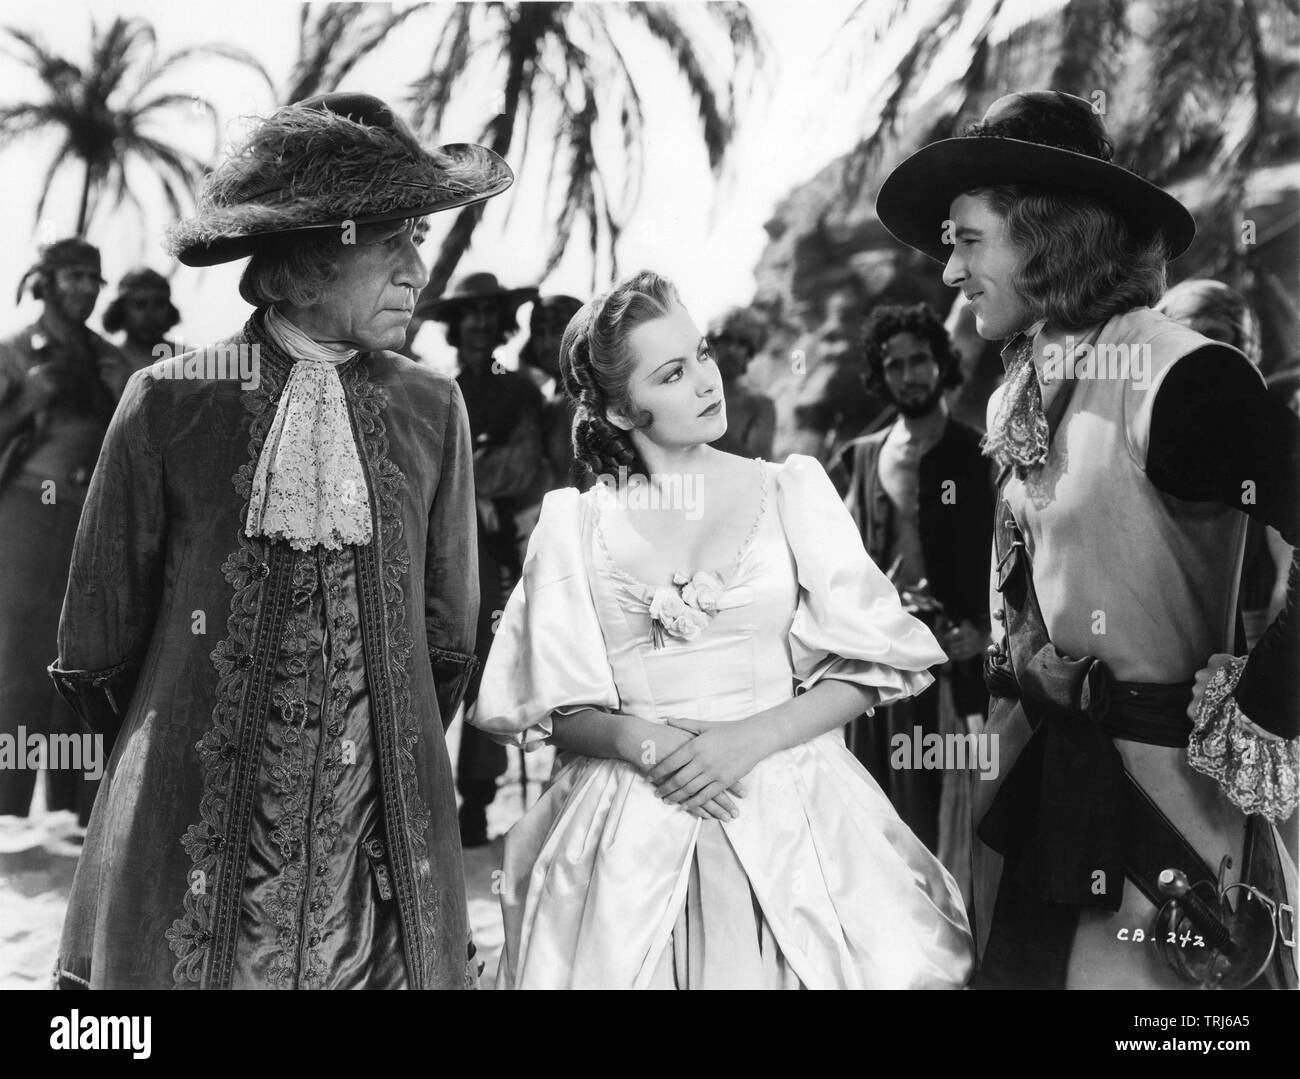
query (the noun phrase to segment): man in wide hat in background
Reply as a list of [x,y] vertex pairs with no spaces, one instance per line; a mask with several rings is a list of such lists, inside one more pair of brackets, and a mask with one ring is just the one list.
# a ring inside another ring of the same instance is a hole
[[[26,735],[66,737],[78,732],[78,725],[59,699],[44,670],[54,647],[75,535],[91,475],[129,367],[116,348],[86,326],[103,283],[99,250],[75,237],[48,244],[18,284],[18,301],[28,287],[44,309],[35,322],[0,342],[0,595],[0,732],[24,744]],[[98,783],[80,770],[56,766],[46,771],[46,808],[76,811],[83,827],[88,820]],[[33,798],[35,770],[0,766],[0,814],[27,816]]]
[[[480,605],[475,647],[480,672],[470,679],[465,700],[467,712],[476,705],[480,673],[491,645],[495,619],[520,576],[522,563],[516,513],[540,500],[550,484],[543,443],[543,397],[533,380],[524,372],[506,369],[494,354],[518,328],[517,311],[523,303],[537,300],[537,288],[506,288],[489,272],[468,273],[445,295],[427,306],[427,317],[445,323],[447,341],[457,350],[458,372],[456,380],[465,401],[473,446],[474,477],[477,506]],[[462,844],[470,848],[488,843],[487,808],[494,799],[498,779],[506,771],[505,749],[469,723],[462,726],[457,765],[457,787],[462,799],[459,815]]]
[[397,354],[428,271],[419,252],[427,215],[491,198],[513,182],[507,165],[485,148],[460,144],[425,150],[384,102],[365,94],[327,94],[274,111],[205,180],[195,216],[171,228],[168,245],[184,265],[204,266],[247,258],[239,290],[255,310],[243,328],[222,343],[133,374],[106,439],[77,539],[53,677],[86,723],[116,742],[72,889],[56,977],[64,987],[430,988],[474,985],[461,855],[445,733],[472,670],[477,601],[471,449],[464,407],[456,383]]
[[[1178,869],[1209,894],[1220,874],[1256,884],[1270,903],[1292,902],[1274,829],[1294,809],[1297,711],[1294,613],[1283,614],[1248,657],[1233,658],[1235,597],[1247,516],[1275,526],[1292,545],[1300,539],[1300,422],[1270,399],[1257,372],[1243,355],[1149,310],[1165,290],[1166,263],[1189,247],[1195,222],[1174,198],[1114,163],[1102,120],[1085,100],[1041,90],[1004,96],[964,136],[928,145],[898,166],[881,188],[877,208],[881,221],[901,241],[944,264],[944,281],[966,295],[982,338],[1005,341],[1006,380],[989,402],[985,452],[1001,466],[992,587],[996,648],[986,668],[992,697],[988,733],[999,736],[1000,778],[974,784],[976,830],[974,915],[983,986],[1185,987],[1189,980],[1231,986],[1253,979],[1284,914],[1230,927],[1241,946],[1216,969],[1206,926],[1182,944],[1151,943],[1163,869]],[[1295,984],[1293,928],[1284,923],[1266,978],[1271,985]]]

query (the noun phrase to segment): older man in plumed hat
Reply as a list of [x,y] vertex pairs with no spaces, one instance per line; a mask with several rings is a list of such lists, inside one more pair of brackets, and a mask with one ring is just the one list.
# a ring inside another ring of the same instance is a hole
[[385,103],[365,94],[329,94],[278,109],[205,179],[195,216],[172,227],[169,246],[184,265],[204,266],[247,258],[239,291],[256,310],[233,338],[133,374],[103,447],[78,535],[53,678],[87,723],[116,742],[72,890],[56,974],[62,987],[460,988],[474,983],[454,794],[444,735],[472,669],[477,602],[471,450],[464,406],[455,383],[397,354],[427,272],[420,251],[427,215],[491,198],[513,182],[506,164],[482,147],[459,144],[425,150]]
[[[881,221],[898,239],[944,264],[944,282],[963,291],[983,339],[1004,341],[1006,380],[990,400],[985,452],[1001,466],[991,595],[997,643],[985,669],[992,697],[987,735],[999,739],[998,780],[975,783],[975,918],[984,986],[1170,987],[1294,983],[1294,940],[1285,856],[1269,823],[1284,820],[1296,806],[1296,617],[1282,617],[1249,656],[1233,655],[1235,598],[1247,516],[1276,527],[1293,544],[1300,539],[1300,422],[1273,402],[1248,358],[1150,310],[1165,289],[1166,263],[1187,249],[1196,229],[1190,213],[1172,196],[1115,163],[1101,116],[1087,101],[1056,91],[1033,91],[1004,96],[963,136],[930,144],[900,164],[883,184],[876,204]],[[1178,873],[1199,891],[1206,909],[1164,905],[1182,886]],[[1242,879],[1256,892],[1219,892]]]

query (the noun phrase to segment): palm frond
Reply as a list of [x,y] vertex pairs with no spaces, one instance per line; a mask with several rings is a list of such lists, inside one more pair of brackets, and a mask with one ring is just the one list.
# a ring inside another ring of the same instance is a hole
[[32,69],[44,78],[46,73],[62,66],[70,66],[77,70],[67,60],[50,51],[33,33],[13,27],[5,27],[4,32],[26,49],[27,56],[8,48],[2,51],[12,59]]
[[360,4],[331,4],[304,6],[300,19],[300,51],[285,91],[284,100],[289,103],[314,95],[329,84],[334,52],[350,25],[362,14]]
[[711,167],[716,173],[721,167],[724,155],[734,133],[734,119],[707,75],[704,63],[671,7],[666,4],[649,2],[628,5],[621,9],[626,16],[641,23],[655,39],[668,49],[697,106],[703,139]]
[[768,37],[759,24],[755,21],[746,5],[728,0],[715,0],[705,6],[705,12],[712,21],[719,23],[726,32],[730,41],[732,53],[732,64],[729,85],[734,100],[738,77],[747,71],[753,78],[765,73],[774,73],[775,64]]
[[213,157],[219,151],[222,133],[219,114],[215,105],[206,98],[178,93],[164,93],[142,102],[135,103],[123,114],[124,120],[134,126],[148,119],[151,114],[164,109],[181,107],[192,112],[201,112],[206,115],[212,126],[213,140]]
[[899,118],[908,113],[917,79],[923,76],[946,39],[961,23],[965,10],[964,0],[947,0],[946,6],[936,13],[905,52],[894,72],[892,83],[878,109],[872,126],[850,153],[844,172],[844,186],[857,191],[876,166],[885,145],[896,137]]
[[387,38],[390,33],[413,15],[424,10],[422,6],[413,6],[394,14],[389,4],[379,5],[363,5],[372,12],[381,7],[385,12],[378,16],[371,27],[357,32],[357,39],[348,45],[341,56],[336,57],[331,75],[331,84],[324,89],[335,90],[359,62],[367,57]]
[[561,137],[569,154],[568,183],[560,210],[553,228],[554,238],[545,266],[543,276],[549,275],[559,263],[567,246],[575,219],[580,214],[587,219],[592,254],[594,263],[598,234],[598,216],[595,201],[594,178],[598,173],[594,147],[594,130],[598,115],[594,86],[588,82],[583,85],[584,97],[581,107],[568,112]]
[[622,93],[620,103],[620,125],[622,132],[625,163],[622,199],[626,213],[630,213],[640,200],[644,155],[644,110],[641,96],[626,57],[611,31],[598,6],[593,6],[589,11],[588,26],[609,51],[613,59],[613,64]]
[[0,147],[31,132],[56,122],[59,118],[58,111],[45,104],[31,103],[23,103],[0,108]]
[[430,134],[440,128],[455,83],[464,73],[471,56],[471,25],[472,5],[455,5],[444,25],[435,48],[429,71],[412,85],[412,90],[407,99],[411,104],[411,119],[415,127]]
[[65,141],[61,145],[52,160],[42,180],[41,187],[41,192],[36,206],[34,218],[34,228],[38,227],[43,217],[45,208],[53,183],[54,178],[58,171],[73,154],[72,148],[69,143]]
[[268,70],[253,54],[239,47],[220,43],[212,43],[202,45],[185,47],[168,54],[164,59],[146,68],[137,84],[136,95],[142,92],[176,66],[198,59],[214,58],[230,60],[253,71],[265,84],[272,98],[276,98],[277,90],[275,82]]
[[[143,204],[129,184],[127,178],[126,162],[123,158],[116,162],[113,172],[114,176],[108,181],[114,185],[114,208],[120,208],[124,202],[129,203],[140,219],[145,216]],[[174,209],[173,212],[178,215],[180,211]]]

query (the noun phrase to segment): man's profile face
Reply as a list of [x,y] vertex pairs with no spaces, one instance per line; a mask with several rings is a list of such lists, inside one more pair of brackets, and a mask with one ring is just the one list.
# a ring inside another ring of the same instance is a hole
[[1031,307],[1015,286],[1014,281],[1024,262],[1023,256],[1011,240],[1005,219],[993,210],[986,194],[977,192],[958,196],[951,204],[950,213],[954,228],[954,247],[943,274],[944,283],[962,290],[975,316],[977,333],[986,340],[1006,339],[1027,328],[1035,319]]
[[57,270],[47,278],[48,285],[44,293],[45,302],[59,314],[77,324],[84,324],[93,311],[101,286],[100,275],[89,267],[65,267]]
[[419,251],[428,227],[424,219],[408,219],[362,226],[355,244],[340,244],[336,258],[337,271],[310,312],[310,323],[318,340],[344,344],[363,351],[401,348],[419,291],[427,284],[429,275]]
[[901,332],[888,337],[883,346],[882,374],[889,395],[904,415],[914,417],[926,414],[933,408],[942,392],[940,367],[934,356],[929,342],[911,332]]

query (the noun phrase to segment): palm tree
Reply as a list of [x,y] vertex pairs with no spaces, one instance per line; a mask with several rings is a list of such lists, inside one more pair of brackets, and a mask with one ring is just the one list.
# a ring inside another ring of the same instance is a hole
[[62,140],[45,175],[35,217],[40,221],[57,172],[68,162],[78,162],[83,170],[76,234],[84,237],[106,190],[111,188],[115,207],[127,200],[143,216],[142,204],[128,183],[127,165],[135,159],[153,168],[167,203],[176,216],[182,216],[182,194],[189,197],[206,167],[200,159],[150,132],[150,122],[163,111],[182,109],[206,116],[213,126],[214,150],[221,134],[215,108],[205,97],[190,93],[158,91],[155,84],[181,63],[202,56],[223,57],[253,68],[271,85],[265,70],[247,52],[225,45],[192,46],[159,58],[153,27],[145,20],[117,18],[103,31],[92,22],[89,61],[83,66],[52,52],[28,31],[9,28],[4,33],[22,49],[12,57],[36,74],[45,92],[41,99],[0,106],[0,148],[23,136],[54,131]]
[[[438,14],[443,17],[434,33],[428,69],[411,87],[411,121],[425,137],[435,137],[456,89],[483,75],[482,57],[491,56],[501,89],[499,109],[486,123],[480,139],[502,157],[519,156],[513,163],[519,173],[534,143],[534,117],[551,109],[559,116],[544,138],[550,154],[547,195],[562,167],[566,186],[554,220],[545,274],[559,264],[579,220],[585,223],[593,262],[603,240],[617,273],[617,249],[623,222],[635,205],[641,176],[643,113],[641,90],[626,61],[627,33],[641,30],[669,51],[697,106],[704,147],[715,175],[720,170],[737,125],[736,93],[741,75],[757,76],[766,61],[765,41],[742,3],[710,3],[697,9],[715,31],[726,33],[732,69],[721,87],[708,75],[709,62],[694,43],[694,33],[676,6],[659,3],[616,4],[533,2],[489,2],[446,6],[420,5],[394,12],[389,4],[340,3],[304,6],[299,20],[299,54],[282,99],[289,101],[336,89],[360,61],[381,47],[391,32],[413,15]],[[439,297],[469,245],[484,208],[481,204],[460,211],[439,249],[423,299]],[[616,115],[626,162],[619,208],[615,208],[595,149],[601,124]]]
[[[643,32],[669,52],[696,105],[704,148],[715,175],[720,171],[738,121],[736,103],[738,80],[759,74],[767,58],[763,37],[742,3],[711,3],[694,9],[714,32],[724,32],[730,47],[730,71],[720,87],[709,74],[709,64],[678,6],[660,3],[603,5],[592,3],[491,3],[455,5],[443,24],[425,75],[416,81],[411,97],[414,124],[428,135],[438,130],[455,88],[465,82],[473,59],[487,55],[494,59],[501,89],[500,108],[487,122],[480,139],[507,160],[518,151],[517,172],[538,136],[551,153],[547,194],[560,168],[564,173],[564,193],[552,225],[553,238],[543,277],[560,262],[579,220],[585,223],[593,263],[592,284],[595,288],[595,259],[603,236],[616,274],[621,226],[637,199],[643,155],[643,93],[625,57],[632,33]],[[423,297],[439,297],[467,248],[484,210],[482,204],[461,210],[441,246]],[[617,208],[596,151],[600,128],[607,123],[618,123],[626,166]],[[534,121],[549,108],[558,111],[558,121],[541,137],[534,130]]]

